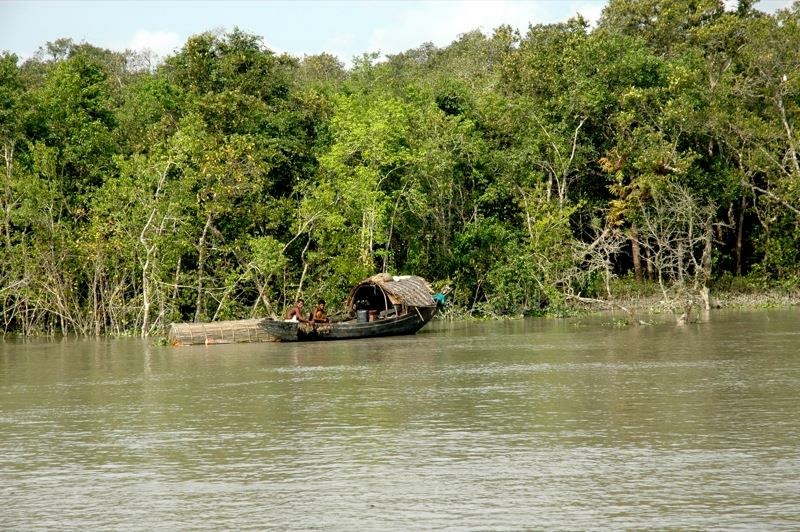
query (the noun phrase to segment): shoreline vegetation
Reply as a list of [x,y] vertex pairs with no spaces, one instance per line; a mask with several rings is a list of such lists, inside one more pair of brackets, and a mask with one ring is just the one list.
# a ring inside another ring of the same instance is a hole
[[[712,294],[710,307],[706,308],[701,301],[694,301],[677,303],[664,300],[656,295],[638,297],[616,298],[607,301],[597,300],[586,302],[585,307],[590,313],[599,311],[611,311],[624,317],[624,321],[619,323],[626,325],[649,325],[648,317],[658,315],[679,325],[703,322],[708,311],[728,309],[751,310],[777,308],[788,308],[800,305],[800,290],[788,292],[779,288],[760,292],[723,292]],[[572,310],[580,311],[576,305]]]
[[385,58],[374,52],[355,58],[349,67],[327,53],[298,58],[268,50],[261,37],[237,30],[196,34],[163,62],[148,54],[112,51],[62,38],[48,43],[26,61],[5,50],[0,57],[0,332],[23,336],[159,336],[173,322],[203,322],[281,315],[295,299],[344,301],[350,286],[376,273],[415,274],[431,281],[433,290],[453,286],[446,317],[556,316],[605,307],[672,314],[677,323],[693,321],[700,308],[797,304],[800,281],[800,3],[768,15],[747,0],[728,10],[722,0],[610,0],[594,28],[580,17],[519,32],[508,26],[465,33],[445,48],[426,44]]
[[[761,310],[798,307],[800,303],[800,287],[792,289],[774,288],[758,291],[722,291],[711,297],[711,307],[706,310],[699,300],[678,306],[675,301],[666,301],[649,289],[642,294],[613,297],[607,300],[590,298],[580,298],[561,308],[534,312],[524,311],[513,313],[503,309],[495,311],[485,311],[448,306],[431,320],[451,322],[464,321],[510,320],[532,318],[549,319],[576,318],[609,314],[614,317],[613,325],[617,328],[632,326],[646,326],[654,324],[653,318],[679,326],[708,321],[708,312],[716,310]],[[0,340],[20,338],[46,338],[61,337],[60,332],[39,332],[25,336],[13,331],[0,332]],[[131,330],[105,335],[109,338],[127,338],[139,336],[138,331]],[[153,337],[161,345],[170,345],[163,333]]]
[[[699,321],[704,311],[726,309],[752,310],[774,308],[788,308],[800,305],[800,286],[789,287],[775,286],[764,288],[727,288],[711,292],[707,309],[702,298],[679,300],[667,300],[658,291],[658,286],[639,283],[628,283],[619,294],[607,299],[603,299],[579,296],[572,298],[561,308],[511,313],[504,309],[491,312],[476,312],[461,308],[449,308],[437,319],[455,320],[521,318],[528,317],[566,317],[609,312],[621,315],[627,318],[626,325],[637,325],[645,317],[654,315],[673,316],[679,325]],[[680,319],[683,314],[688,315]]]

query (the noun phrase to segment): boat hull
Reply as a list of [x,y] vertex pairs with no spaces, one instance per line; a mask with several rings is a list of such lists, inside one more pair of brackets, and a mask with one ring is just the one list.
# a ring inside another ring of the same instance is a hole
[[326,324],[316,324],[291,322],[267,319],[260,324],[275,341],[319,341],[367,338],[414,334],[422,328],[436,313],[437,307],[410,307],[408,312],[402,315],[379,319],[365,323],[359,323],[355,320]]

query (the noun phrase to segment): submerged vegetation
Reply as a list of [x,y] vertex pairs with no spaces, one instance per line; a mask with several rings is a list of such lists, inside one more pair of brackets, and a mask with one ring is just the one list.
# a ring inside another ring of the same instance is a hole
[[0,192],[0,317],[4,332],[151,335],[171,322],[239,318],[277,313],[298,294],[341,302],[352,284],[378,271],[413,273],[454,287],[452,313],[476,315],[559,312],[575,302],[612,300],[641,289],[665,302],[707,301],[716,284],[741,292],[778,287],[797,289],[800,271],[800,5],[766,16],[745,0],[731,13],[717,0],[611,0],[594,30],[580,17],[561,24],[532,26],[524,36],[501,26],[490,36],[471,31],[444,49],[427,44],[378,62],[377,53],[356,58],[351,69],[326,53],[300,59],[266,50],[259,37],[241,32],[193,35],[176,54],[155,67],[144,55],[113,52],[66,39],[46,44],[34,58],[22,62],[12,53],[0,54],[0,140],[4,164]]

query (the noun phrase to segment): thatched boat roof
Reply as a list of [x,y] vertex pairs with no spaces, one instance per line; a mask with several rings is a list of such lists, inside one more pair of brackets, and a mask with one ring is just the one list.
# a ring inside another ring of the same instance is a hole
[[350,291],[347,302],[347,308],[352,308],[356,296],[361,288],[374,286],[380,288],[392,303],[418,307],[432,307],[437,305],[432,297],[433,291],[423,278],[416,276],[394,276],[390,274],[382,273],[373,276],[361,282]]

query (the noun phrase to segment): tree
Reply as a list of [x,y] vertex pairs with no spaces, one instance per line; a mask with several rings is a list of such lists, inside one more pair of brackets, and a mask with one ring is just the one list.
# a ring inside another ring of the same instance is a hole
[[[329,150],[320,156],[320,181],[309,190],[303,203],[301,224],[311,224],[308,230],[313,231],[314,247],[309,257],[317,277],[334,278],[339,285],[348,286],[379,269],[388,269],[391,251],[387,246],[393,218],[392,211],[397,195],[403,193],[402,176],[415,162],[418,155],[414,148],[411,134],[414,117],[410,108],[391,96],[354,94],[336,99],[336,109],[330,125],[332,140]],[[305,263],[306,257],[301,255],[301,260]]]
[[646,204],[640,204],[638,214],[641,221],[640,245],[649,251],[647,260],[651,263],[663,296],[663,303],[672,310],[684,310],[683,314],[677,318],[680,323],[690,319],[691,308],[701,301],[706,310],[710,308],[709,291],[709,282],[711,278],[712,226],[715,210],[714,204],[703,203],[683,186],[669,184],[653,190],[651,198]]
[[21,103],[23,96],[23,88],[19,75],[17,63],[18,59],[14,54],[3,54],[0,58],[0,141],[2,145],[4,166],[2,194],[0,198],[0,207],[2,211],[2,228],[4,248],[6,253],[10,253],[12,242],[11,233],[12,227],[11,222],[12,212],[16,201],[13,188],[15,169],[15,159],[18,145],[23,138],[21,108]]
[[691,35],[692,30],[711,23],[724,12],[724,3],[720,0],[611,0],[603,11],[597,27],[600,32],[616,32],[624,34],[641,36],[656,53],[666,54],[685,43],[687,34]]
[[40,140],[57,151],[55,174],[56,179],[66,201],[64,207],[74,216],[80,217],[85,216],[87,203],[92,193],[113,170],[112,157],[117,148],[112,133],[115,123],[113,110],[114,102],[111,84],[102,64],[86,53],[78,52],[66,59],[52,65],[43,84],[32,92],[30,104],[32,111],[27,127],[33,140]]

